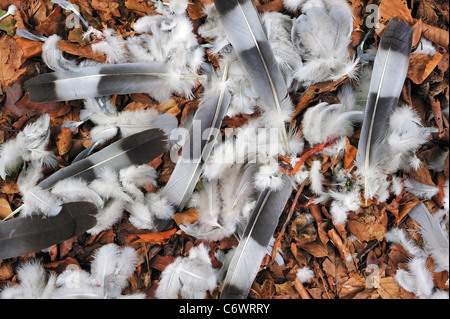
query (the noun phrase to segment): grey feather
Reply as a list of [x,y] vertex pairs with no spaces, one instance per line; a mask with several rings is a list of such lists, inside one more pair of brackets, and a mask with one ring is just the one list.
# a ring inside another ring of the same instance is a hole
[[420,226],[420,233],[423,239],[425,248],[426,251],[431,254],[436,264],[436,271],[449,271],[449,234],[441,226],[437,218],[431,214],[423,203],[419,203],[409,212],[408,216],[414,219]]
[[79,68],[74,71],[54,72],[37,76],[25,82],[25,86],[30,95],[31,102],[44,102],[74,100],[118,94],[147,93],[157,100],[164,100],[170,97],[170,94],[177,91],[184,81],[194,84],[198,78],[190,76],[177,75],[169,72],[164,64],[153,62],[147,62],[143,63],[131,63],[94,66]]
[[61,211],[57,216],[51,217],[36,216],[23,218],[17,218],[7,221],[0,222],[0,260],[24,255],[39,251],[58,243],[80,235],[96,225],[96,219],[97,209],[94,204],[86,202],[75,202],[63,204]]
[[368,188],[369,181],[368,172],[375,167],[376,167],[382,153],[382,145],[388,132],[389,118],[394,109],[397,105],[406,76],[409,64],[409,60],[412,40],[413,28],[407,24],[396,19],[390,20],[390,22],[383,36],[375,59],[368,98],[366,106],[365,115],[361,132],[356,159],[357,164],[364,174],[365,194],[367,200],[370,196],[370,192]]
[[252,1],[253,0],[215,0],[214,3],[220,15],[224,28],[229,40],[237,54],[248,75],[253,88],[260,98],[261,106],[265,110],[276,110],[277,118],[272,119],[275,126],[280,129],[280,136],[282,140],[284,148],[289,149],[287,134],[285,127],[285,118],[290,116],[290,111],[286,106],[290,104],[287,87],[284,78],[268,41],[258,13]]
[[292,186],[289,177],[283,175],[284,187],[277,192],[268,190],[261,192],[246,228],[243,237],[240,241],[229,267],[223,284],[223,288],[221,296],[222,299],[227,299],[246,298],[253,282],[258,272],[261,262],[265,255],[267,247],[271,239],[278,224],[279,218],[292,192]]
[[116,170],[132,165],[140,165],[148,163],[164,153],[168,147],[168,138],[161,129],[151,129],[119,140],[105,148],[86,158],[78,161],[67,167],[59,170],[42,181],[39,185],[42,189],[49,189],[57,182],[63,179],[74,177],[82,178],[87,181],[91,181],[95,178],[97,173],[104,167],[108,166]]

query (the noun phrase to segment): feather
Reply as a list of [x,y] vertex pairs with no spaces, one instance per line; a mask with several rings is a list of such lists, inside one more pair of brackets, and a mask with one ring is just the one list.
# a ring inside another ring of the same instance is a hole
[[143,63],[129,63],[109,65],[102,65],[78,68],[74,71],[70,71],[49,73],[37,76],[27,81],[25,86],[30,95],[31,102],[44,102],[73,100],[117,94],[147,93],[158,101],[162,101],[167,99],[171,96],[172,92],[183,93],[183,86],[188,82],[188,87],[192,89],[198,78],[190,76],[185,76],[169,72],[164,64],[153,62],[147,62]]
[[62,38],[55,34],[47,38],[44,43],[42,47],[42,58],[45,63],[48,67],[54,71],[60,71],[73,70],[77,67],[76,62],[72,60],[68,60],[63,56],[63,52],[58,48],[58,43]]
[[292,192],[292,187],[290,179],[283,175],[284,187],[278,191],[264,190],[260,195],[245,230],[230,264],[223,286],[221,298],[246,298],[252,284],[258,272],[262,260],[266,252],[266,249],[277,226],[279,218]]
[[405,80],[409,64],[409,60],[411,48],[413,28],[407,24],[396,19],[390,20],[390,22],[383,36],[375,59],[368,99],[356,159],[357,164],[363,175],[365,190],[364,195],[366,200],[370,199],[375,195],[369,186],[370,172],[378,164],[381,154],[381,145],[385,139],[389,123],[389,117],[396,106]]
[[448,232],[444,231],[435,216],[431,214],[423,203],[419,203],[409,212],[408,216],[414,219],[420,226],[420,233],[424,241],[425,250],[432,256],[436,264],[436,272],[445,271],[449,271],[449,243]]
[[96,225],[96,221],[95,214],[97,213],[97,209],[94,204],[85,202],[64,203],[58,215],[51,217],[36,216],[32,217],[17,218],[0,223],[0,259],[5,259],[33,253],[49,247],[55,244],[80,235]]
[[42,265],[39,261],[34,260],[28,261],[20,265],[17,270],[17,278],[21,285],[15,286],[7,286],[3,288],[0,294],[0,299],[45,299],[50,297],[56,288],[55,285],[56,280],[55,275],[52,274],[47,278],[45,271]]
[[226,88],[226,81],[228,74],[228,63],[223,71],[222,83],[204,94],[201,98],[198,110],[196,112],[193,119],[193,124],[189,131],[189,137],[185,142],[182,148],[181,156],[178,160],[174,170],[168,182],[162,191],[162,195],[167,197],[171,203],[175,206],[178,211],[184,207],[190,198],[199,179],[203,165],[210,155],[220,131],[222,121],[227,111],[230,101],[230,95]]
[[102,198],[98,194],[98,193],[88,187],[88,183],[84,180],[80,178],[71,178],[67,179],[64,179],[56,183],[52,188],[51,193],[56,196],[60,200],[65,203],[69,202],[84,201],[91,202],[95,204],[99,208],[103,207],[103,202]]
[[214,2],[216,7],[219,12],[226,33],[241,62],[248,74],[254,90],[260,98],[260,106],[267,112],[271,113],[270,121],[272,125],[279,129],[283,147],[287,150],[289,149],[287,134],[285,126],[285,122],[289,120],[292,114],[292,105],[288,94],[287,87],[282,73],[278,65],[265,33],[256,8],[251,0],[215,0]]
[[160,299],[177,299],[179,295],[183,298],[188,299],[204,299],[206,291],[215,289],[217,285],[217,280],[218,272],[213,268],[209,254],[209,249],[204,243],[190,249],[188,257],[179,257],[172,263],[165,268],[161,275],[156,292],[156,297]]
[[314,272],[306,266],[305,267],[299,268],[298,267],[296,275],[302,283],[307,283],[311,282],[311,278],[312,280],[315,276]]
[[101,232],[111,228],[115,223],[119,221],[123,214],[126,205],[126,201],[122,199],[111,199],[107,200],[103,207],[101,208],[96,216],[97,222],[95,226],[86,231],[90,234],[94,234],[96,235],[101,233]]
[[62,8],[69,11],[73,12],[81,21],[85,27],[85,28],[89,28],[89,25],[78,10],[73,4],[66,0],[53,0],[50,2],[57,4]]
[[431,198],[439,193],[439,187],[435,186],[429,185],[424,184],[413,179],[407,179],[405,180],[404,181],[404,187],[406,191],[411,193],[420,198],[421,199],[431,199]]
[[44,189],[50,188],[57,182],[63,179],[74,177],[82,178],[89,182],[93,180],[103,167],[109,166],[116,170],[132,165],[146,164],[165,152],[168,147],[168,138],[160,129],[151,129],[122,139],[86,158],[58,171],[42,181],[39,186]]
[[23,38],[33,41],[44,42],[48,38],[44,37],[40,37],[24,29],[17,29],[16,32],[16,34]]
[[19,9],[14,5],[9,5],[8,9],[6,13],[0,17],[0,21],[9,16],[14,16],[16,11]]

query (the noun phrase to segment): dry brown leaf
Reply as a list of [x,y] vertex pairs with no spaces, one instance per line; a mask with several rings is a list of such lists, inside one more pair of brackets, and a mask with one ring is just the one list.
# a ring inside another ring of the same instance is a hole
[[436,186],[432,179],[431,174],[429,170],[426,166],[423,166],[417,170],[413,171],[410,173],[410,177],[423,184],[429,185],[432,186]]
[[192,208],[186,211],[175,214],[172,218],[176,223],[178,226],[181,225],[190,224],[194,223],[198,221],[198,212],[196,209]]
[[309,253],[315,257],[318,258],[327,257],[328,253],[326,248],[320,240],[318,237],[314,242],[308,243],[300,246],[301,248]]
[[384,278],[380,278],[379,282],[379,286],[377,290],[378,294],[380,295],[382,299],[401,299],[402,290],[401,288],[396,282],[394,277],[386,277]]
[[72,147],[72,132],[70,128],[62,127],[60,132],[57,137],[56,143],[59,154],[59,155],[63,155],[69,152]]
[[43,43],[41,42],[29,40],[21,37],[16,38],[16,42],[21,48],[23,52],[23,59],[26,60],[33,57],[40,56],[42,52],[42,49]]
[[157,14],[153,7],[148,6],[148,1],[131,0],[127,0],[125,3],[125,6],[129,9],[133,11],[136,11],[144,14],[148,14],[152,15]]
[[20,76],[26,72],[26,68],[21,66],[24,61],[23,56],[23,52],[21,48],[14,39],[4,33],[0,38],[0,66],[1,64],[0,73],[0,91],[5,91],[9,84],[17,80]]
[[385,207],[381,207],[374,205],[372,205],[366,208],[362,208],[356,212],[350,212],[348,217],[347,228],[348,226],[348,231],[358,238],[359,241],[364,242],[368,242],[375,239],[380,242],[382,241],[386,232],[388,219]]
[[[407,0],[382,0],[379,5],[379,12],[378,10],[379,18],[381,23],[386,24],[392,19],[397,17],[401,20],[413,26],[414,22],[411,13],[411,9],[408,7]],[[377,26],[377,32],[379,35],[379,29]]]
[[62,34],[64,31],[66,17],[63,13],[62,15],[62,10],[60,6],[56,6],[54,10],[44,19],[42,20],[38,26],[36,26],[36,30],[43,32],[46,36],[50,36],[54,34]]
[[204,12],[204,8],[205,4],[209,4],[213,3],[213,0],[191,0],[188,6],[187,11],[191,19],[194,20],[200,19],[206,16]]
[[58,47],[60,50],[69,54],[94,60],[101,62],[105,62],[107,57],[103,54],[98,52],[93,52],[91,44],[83,46],[77,43],[67,42],[69,41],[67,41],[62,40],[58,42]]
[[0,220],[4,219],[6,217],[12,213],[12,210],[10,205],[8,201],[4,198],[0,198]]
[[94,10],[100,11],[102,17],[103,22],[104,21],[108,20],[108,15],[112,15],[116,17],[120,17],[120,13],[118,9],[119,5],[119,3],[115,1],[109,0],[92,0],[91,5]]
[[415,26],[414,24],[415,30],[413,40],[413,45],[415,45],[419,42],[418,38],[422,33],[424,37],[437,44],[447,49],[449,45],[449,32],[443,29],[425,23],[420,20],[415,20]]
[[408,70],[407,77],[412,80],[416,84],[422,84],[424,81],[431,73],[436,67],[442,59],[443,55],[438,52],[436,52],[434,56],[427,55],[423,54],[412,54],[410,60],[409,68]]
[[348,170],[352,168],[354,166],[354,162],[356,158],[357,148],[357,147],[351,145],[348,137],[346,137],[347,143],[347,148],[345,152],[344,161],[344,169]]
[[2,263],[4,262],[0,263],[0,281],[5,281],[13,277],[14,275],[14,270],[10,263]]
[[177,229],[176,230],[175,228],[170,230],[162,232],[157,233],[139,234],[131,234],[128,238],[128,242],[131,243],[139,243],[148,242],[159,243],[164,242],[167,240],[176,233]]
[[278,12],[283,10],[284,9],[283,0],[273,0],[273,1],[257,6],[257,10],[261,13],[268,12]]
[[366,289],[366,283],[364,278],[359,274],[355,272],[352,272],[349,279],[341,285],[341,287],[338,293],[339,297],[345,299],[349,299],[356,295],[358,293]]

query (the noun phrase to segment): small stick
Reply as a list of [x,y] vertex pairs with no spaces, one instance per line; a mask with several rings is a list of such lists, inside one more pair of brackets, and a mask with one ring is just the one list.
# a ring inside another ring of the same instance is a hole
[[316,153],[320,152],[321,151],[327,147],[334,145],[337,142],[338,138],[331,138],[325,142],[317,145],[304,153],[300,158],[300,159],[296,164],[294,168],[291,173],[291,175],[296,175],[300,170],[305,161],[310,157]]

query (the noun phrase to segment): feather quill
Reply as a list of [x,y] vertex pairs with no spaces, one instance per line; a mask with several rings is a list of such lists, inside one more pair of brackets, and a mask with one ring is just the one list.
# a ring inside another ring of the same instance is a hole
[[292,112],[290,100],[288,96],[288,91],[283,74],[278,64],[268,41],[258,13],[254,5],[252,0],[215,0],[214,2],[219,14],[229,40],[237,54],[248,75],[254,90],[260,98],[260,105],[265,111],[276,116],[270,119],[280,131],[280,135],[284,148],[288,150],[289,146],[285,122],[289,120]]
[[182,87],[188,82],[194,86],[198,79],[198,77],[180,75],[172,72],[169,72],[164,64],[155,62],[147,62],[143,63],[128,63],[108,65],[101,65],[84,67],[69,71],[49,73],[37,76],[27,81],[25,86],[30,95],[31,102],[44,102],[73,100],[118,94],[147,93],[157,100],[162,101],[168,99],[172,93],[182,91]]
[[75,202],[63,204],[61,210],[57,216],[49,217],[35,216],[31,218],[17,218],[0,223],[0,259],[5,259],[28,254],[47,248],[55,244],[71,238],[76,237],[95,226],[97,209],[94,204],[86,202]]
[[[175,206],[176,210],[181,210],[187,203],[190,198],[199,179],[202,170],[203,164],[208,158],[211,153],[219,133],[222,121],[227,111],[230,102],[231,96],[226,88],[226,81],[228,74],[228,65],[227,63],[223,72],[222,83],[216,88],[211,90],[202,96],[199,107],[194,116],[193,120],[193,124],[189,131],[189,137],[183,145],[181,155],[169,180],[162,192],[163,196],[167,197],[170,202]],[[200,130],[201,140],[195,140],[198,130]]]
[[396,106],[405,80],[409,64],[409,60],[412,40],[413,28],[407,24],[396,19],[390,20],[390,22],[383,36],[375,59],[368,99],[356,158],[356,162],[364,177],[365,199],[371,199],[374,195],[370,188],[369,184],[371,176],[377,167],[381,154],[382,144],[385,139],[389,124],[389,117]]
[[292,187],[290,179],[283,175],[284,187],[277,191],[264,190],[260,195],[234,255],[231,262],[224,280],[221,298],[226,299],[246,298],[252,284],[258,272],[261,262],[264,257],[268,245],[278,224],[279,218],[292,192]]

